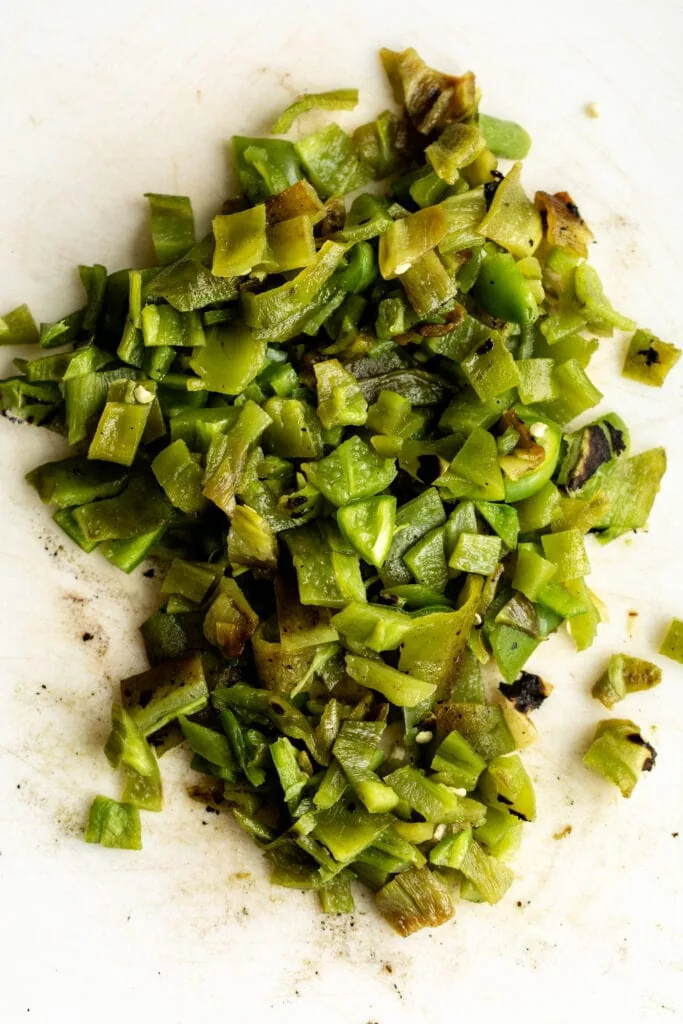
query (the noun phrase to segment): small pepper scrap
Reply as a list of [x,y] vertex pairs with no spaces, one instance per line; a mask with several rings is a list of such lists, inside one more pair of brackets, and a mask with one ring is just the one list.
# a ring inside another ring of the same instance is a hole
[[[587,587],[589,532],[605,543],[645,526],[667,464],[663,448],[631,454],[628,429],[614,413],[575,429],[572,424],[603,398],[589,377],[590,359],[605,338],[636,325],[612,307],[587,256],[593,236],[568,193],[539,191],[532,202],[521,181],[531,139],[520,125],[480,113],[480,92],[473,74],[443,74],[409,50],[380,52],[399,111],[386,111],[349,134],[333,122],[297,139],[235,136],[231,150],[239,193],[216,209],[209,234],[197,241],[191,201],[185,196],[147,195],[156,266],[110,273],[100,264],[78,268],[85,296],[74,313],[38,327],[25,305],[0,318],[0,345],[39,345],[38,357],[17,356],[13,375],[0,382],[0,411],[10,419],[39,423],[66,436],[70,452],[31,471],[26,478],[70,541],[129,573],[152,555],[160,606],[140,628],[150,668],[122,681],[104,754],[120,778],[120,801],[97,795],[88,816],[86,841],[127,850],[141,847],[140,813],[162,809],[162,755],[181,742],[190,749],[191,795],[226,809],[266,857],[274,885],[317,891],[324,913],[352,913],[357,884],[373,892],[379,913],[403,936],[452,918],[456,899],[495,904],[514,883],[510,860],[536,813],[534,787],[519,753],[537,737],[533,715],[553,689],[525,666],[536,650],[564,626],[578,651],[592,645],[602,618],[600,601]],[[633,722],[601,722],[584,761],[628,795],[655,755]],[[660,681],[656,665],[615,654],[593,692],[606,706]],[[681,354],[648,331],[634,332],[623,373],[658,386]],[[276,120],[272,131],[284,135],[303,112],[354,109],[356,89],[303,95]],[[675,619],[660,651],[683,661],[683,625]],[[484,666],[503,681],[488,695]],[[497,158],[516,161],[503,175]]]

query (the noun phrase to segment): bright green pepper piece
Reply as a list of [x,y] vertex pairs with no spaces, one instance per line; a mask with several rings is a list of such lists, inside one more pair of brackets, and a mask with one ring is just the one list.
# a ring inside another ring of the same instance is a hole
[[468,356],[461,361],[461,369],[482,402],[487,402],[517,386],[521,382],[517,366],[511,354],[500,337],[495,335],[480,343],[477,343]]
[[363,559],[378,568],[382,567],[391,548],[395,530],[396,510],[396,499],[388,494],[355,501],[338,509],[336,515],[338,524],[342,533],[358,552]]
[[406,551],[431,530],[442,525],[445,520],[444,506],[435,488],[429,488],[415,498],[401,506],[396,514],[394,538],[391,547],[382,567],[380,575],[385,586],[390,587],[398,584],[411,582],[412,576],[403,558]]
[[448,569],[446,560],[445,539],[445,527],[438,527],[421,538],[403,556],[405,563],[410,570],[417,583],[427,586],[436,591],[443,591],[448,581]]
[[558,583],[583,577],[590,572],[590,565],[585,550],[582,534],[577,530],[567,530],[542,536],[541,541],[546,558],[554,564],[556,569],[553,581]]
[[592,696],[599,700],[609,709],[629,694],[652,688],[660,684],[662,676],[661,669],[650,662],[623,654],[617,654],[610,657],[607,669],[592,688]]
[[318,398],[318,415],[324,428],[328,429],[335,426],[362,425],[367,417],[368,406],[355,378],[335,359],[314,364]]
[[679,663],[683,663],[683,621],[675,618],[671,622],[663,641],[659,649],[659,653]]
[[35,488],[42,502],[56,504],[59,509],[66,509],[74,506],[87,504],[97,499],[114,497],[122,491],[127,481],[127,473],[110,463],[96,462],[81,456],[73,456],[67,459],[46,463],[29,472],[25,479]]
[[37,344],[39,340],[39,331],[27,305],[23,304],[5,314],[0,321],[0,345],[26,345]]
[[352,679],[361,685],[379,692],[392,703],[400,707],[413,707],[432,696],[436,688],[433,684],[425,682],[392,668],[384,663],[355,655],[349,654],[345,657],[347,670]]
[[202,483],[203,471],[200,464],[193,458],[185,442],[179,438],[158,454],[152,462],[152,470],[157,480],[174,506],[189,514],[198,512],[205,506],[206,501],[202,493]]
[[493,501],[512,500],[506,493],[499,464],[495,440],[491,434],[479,428],[475,428],[451,463],[449,470],[437,479],[436,484],[445,491],[448,496],[455,498],[483,499]]
[[485,258],[471,293],[484,309],[497,318],[520,324],[528,324],[534,322],[538,315],[537,304],[529,281],[521,274],[511,253],[496,253]]
[[266,343],[256,338],[243,323],[215,325],[207,332],[205,344],[194,351],[190,363],[191,368],[197,373],[201,381],[201,387],[213,392],[229,395],[238,395],[253,381],[263,368],[266,352]]
[[519,125],[511,121],[504,120],[480,113],[478,121],[479,129],[483,136],[489,149],[497,156],[505,159],[522,160],[527,156],[531,145],[531,139],[527,132]]
[[142,848],[140,817],[138,809],[129,803],[123,803],[98,795],[91,806],[85,836],[86,842],[99,844],[106,847],[138,850]]
[[624,797],[630,797],[637,782],[643,772],[652,770],[656,757],[655,749],[643,738],[639,727],[630,720],[611,719],[598,723],[593,741],[583,759],[584,764],[590,769],[603,776],[618,787]]
[[452,780],[451,785],[457,788],[465,788],[468,792],[474,789],[481,774],[486,766],[486,762],[457,731],[452,731],[440,743],[432,760],[431,767],[433,771],[448,775]]
[[322,198],[326,200],[333,196],[342,196],[368,183],[373,177],[372,170],[357,157],[350,137],[336,123],[331,123],[321,130],[306,137],[295,144],[295,150],[307,176]]
[[262,203],[243,211],[214,217],[212,227],[215,240],[215,248],[211,273],[218,277],[232,277],[246,275],[257,265],[267,261],[269,254],[268,241],[266,235],[266,205]]
[[283,140],[252,138],[235,135],[233,139],[233,157],[237,178],[244,193],[251,203],[261,202],[284,191],[288,187],[293,185],[303,176],[293,143]]
[[358,558],[348,543],[342,541],[341,535],[331,530],[321,531],[318,523],[313,523],[287,532],[284,539],[291,553],[297,575],[301,603],[305,605],[319,605],[332,608],[343,608],[350,600],[365,601],[365,594]]
[[541,594],[546,584],[555,576],[556,570],[555,564],[543,558],[535,551],[531,545],[521,544],[517,550],[517,558],[515,570],[512,581],[513,588],[523,594],[531,601],[535,601]]
[[541,465],[516,479],[505,478],[505,502],[516,503],[533,496],[548,484],[557,466],[559,460],[562,438],[562,430],[558,425],[542,418],[535,418],[532,411],[524,412],[517,407],[518,414],[529,426],[529,430],[535,442],[544,449],[544,457]]
[[465,572],[474,573],[486,576],[493,572],[501,557],[502,551],[502,543],[500,537],[486,536],[461,532],[458,536],[453,551],[449,560],[449,567],[457,572]]
[[171,263],[183,256],[195,243],[194,216],[189,198],[182,196],[145,193],[150,208],[152,241],[158,262],[163,265]]
[[157,759],[152,749],[135,722],[121,705],[114,703],[111,710],[112,730],[105,746],[105,755],[113,768],[123,767],[126,781],[123,797],[124,801],[136,807],[151,811],[162,811],[162,786]]
[[359,438],[355,436],[338,446],[330,455],[315,463],[303,463],[302,469],[308,479],[330,502],[338,507],[345,505],[352,501],[373,496],[388,487],[396,475],[396,467],[393,459],[381,459]]

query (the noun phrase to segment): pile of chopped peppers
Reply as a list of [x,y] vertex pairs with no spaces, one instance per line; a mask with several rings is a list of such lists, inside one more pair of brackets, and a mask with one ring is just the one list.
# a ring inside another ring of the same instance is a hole
[[[81,308],[56,323],[37,325],[24,305],[0,320],[0,345],[39,345],[40,357],[15,359],[17,374],[0,382],[0,408],[11,419],[37,423],[65,435],[72,453],[29,472],[28,479],[71,542],[129,573],[151,556],[161,569],[160,608],[141,626],[150,669],[122,681],[104,753],[123,779],[119,799],[95,798],[85,838],[108,847],[141,848],[140,812],[162,809],[160,757],[181,742],[191,751],[191,795],[229,810],[269,861],[274,885],[316,890],[325,913],[350,913],[357,882],[374,892],[379,912],[403,935],[451,919],[456,898],[496,904],[514,881],[509,862],[536,811],[533,784],[518,753],[536,738],[532,715],[552,689],[524,666],[537,647],[564,625],[579,652],[591,646],[601,621],[601,604],[588,587],[587,533],[604,543],[645,527],[667,463],[663,448],[632,454],[628,428],[615,413],[589,418],[603,396],[587,374],[591,356],[614,332],[632,332],[623,374],[659,387],[681,354],[613,308],[588,257],[592,234],[568,193],[526,195],[520,175],[531,141],[521,126],[480,113],[476,78],[435,72],[411,49],[380,52],[398,106],[348,134],[334,122],[298,140],[234,137],[233,158],[238,191],[215,216],[210,234],[197,241],[191,202],[184,196],[147,194],[156,266],[110,273],[101,265],[79,267],[86,297]],[[600,721],[584,762],[629,795],[656,753],[632,720]],[[592,693],[607,707],[660,682],[661,671],[643,660],[615,653]],[[281,134],[309,109],[353,109],[356,90],[302,96],[273,126]],[[683,626],[675,620],[660,652],[683,660]],[[485,687],[482,669],[501,685]]]

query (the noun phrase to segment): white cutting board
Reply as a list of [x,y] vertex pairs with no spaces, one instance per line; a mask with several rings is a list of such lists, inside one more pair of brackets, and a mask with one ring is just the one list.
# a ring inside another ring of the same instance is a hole
[[[683,499],[682,364],[659,392],[619,378],[624,340],[605,340],[590,370],[606,399],[632,426],[634,451],[666,442],[671,464],[647,532],[602,548],[591,541],[592,587],[610,607],[595,648],[577,657],[565,639],[552,639],[531,662],[556,685],[552,697],[536,717],[541,739],[526,759],[538,788],[539,820],[527,828],[512,892],[495,909],[461,903],[454,923],[404,941],[392,933],[363,898],[351,920],[325,918],[310,895],[270,888],[261,855],[225,815],[209,815],[185,796],[187,756],[178,750],[162,760],[168,803],[162,815],[144,815],[144,852],[117,852],[84,845],[81,838],[86,807],[95,792],[116,793],[116,782],[101,753],[117,679],[145,666],[136,628],[154,606],[156,584],[137,571],[129,578],[68,545],[21,479],[24,471],[64,450],[49,433],[0,421],[3,467],[0,494],[0,914],[0,1019],[4,1024],[232,1020],[338,1024],[516,1020],[545,1024],[575,1021],[666,1022],[682,1014],[683,669],[654,654],[670,616],[683,616],[681,505]],[[680,248],[683,225],[678,175],[683,161],[682,16],[680,2],[507,3],[307,2],[81,2],[2,3],[0,146],[0,308],[27,301],[41,320],[57,319],[79,301],[74,265],[100,261],[111,270],[146,256],[144,191],[188,193],[203,228],[227,189],[225,142],[232,133],[260,133],[298,91],[360,85],[364,106],[338,119],[348,127],[389,103],[375,52],[380,45],[417,47],[434,66],[455,72],[474,68],[484,91],[483,110],[522,121],[535,140],[524,176],[528,189],[569,190],[599,240],[593,255],[615,305],[668,340],[682,344]],[[659,691],[630,698],[622,711],[640,723],[659,751],[657,765],[629,801],[581,767],[580,756],[601,710],[588,691],[610,652],[620,650],[655,659],[666,673]],[[590,121],[582,110],[597,101],[602,116]],[[552,835],[570,823],[572,834],[558,842]],[[639,612],[629,637],[627,611]]]

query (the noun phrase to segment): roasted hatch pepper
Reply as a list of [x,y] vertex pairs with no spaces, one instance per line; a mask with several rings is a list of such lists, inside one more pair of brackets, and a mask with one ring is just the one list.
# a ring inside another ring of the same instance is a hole
[[521,273],[511,253],[496,253],[485,257],[482,263],[475,283],[472,289],[472,295],[485,310],[498,318],[520,324],[528,324],[534,322],[538,315],[538,308],[530,283]]
[[661,387],[669,372],[674,368],[681,356],[681,351],[669,343],[661,341],[649,331],[641,329],[636,331],[631,339],[622,371],[623,376],[651,386]]
[[395,531],[396,509],[396,499],[389,495],[355,500],[337,510],[337,521],[342,533],[364,560],[381,569],[391,549]]
[[623,654],[611,655],[606,671],[594,685],[592,691],[593,696],[610,709],[619,701],[629,694],[643,690],[648,690],[660,684],[662,673],[658,666],[646,661]]
[[637,782],[643,772],[652,770],[656,759],[656,753],[653,747],[644,739],[638,726],[630,720],[611,719],[598,723],[593,741],[583,759],[585,765],[617,786],[624,797],[630,797]]
[[478,117],[479,129],[489,149],[496,155],[505,159],[522,160],[527,156],[531,145],[531,139],[527,132],[519,125],[514,122],[503,120],[480,113]]
[[99,844],[106,847],[138,850],[142,849],[140,818],[138,808],[129,803],[123,803],[98,795],[91,806],[85,836],[86,842]]
[[150,208],[152,241],[159,264],[168,264],[185,255],[195,243],[194,217],[190,201],[187,197],[181,196],[146,193]]
[[675,661],[683,663],[683,621],[674,618],[670,624],[665,637],[659,649],[659,653]]
[[352,501],[370,497],[386,489],[392,482],[396,474],[396,467],[393,459],[381,459],[356,436],[343,443],[332,453],[316,463],[304,463],[302,468],[308,479],[330,502],[338,507],[345,505]]

